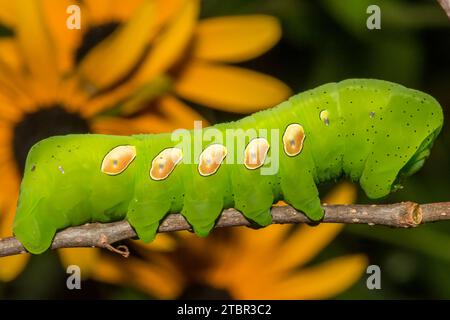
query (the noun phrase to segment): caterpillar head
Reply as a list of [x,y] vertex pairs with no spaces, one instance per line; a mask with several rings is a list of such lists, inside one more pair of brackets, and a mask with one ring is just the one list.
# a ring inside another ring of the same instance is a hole
[[435,140],[439,133],[440,129],[441,128],[437,129],[425,139],[417,150],[406,164],[400,171],[395,182],[392,186],[392,191],[396,191],[402,188],[402,183],[407,177],[411,176],[417,172],[423,167],[431,152],[431,148],[432,148]]
[[377,121],[384,122],[379,134],[375,139],[375,146],[368,158],[360,182],[367,195],[371,198],[378,198],[386,196],[391,192],[402,188],[402,184],[405,178],[417,172],[424,164],[430,153],[432,147],[443,126],[443,114],[441,106],[434,98],[424,93],[410,89],[402,88],[398,92],[394,92],[385,112]]

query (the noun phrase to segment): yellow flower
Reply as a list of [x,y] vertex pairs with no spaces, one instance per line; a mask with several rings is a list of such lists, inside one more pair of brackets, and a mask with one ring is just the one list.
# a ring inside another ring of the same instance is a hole
[[[272,299],[322,299],[332,297],[345,290],[357,281],[367,266],[367,258],[361,254],[354,254],[338,257],[311,265],[305,265],[310,261],[333,240],[343,227],[343,224],[322,224],[315,227],[304,225],[297,227],[282,225],[273,225],[260,230],[251,230],[243,227],[224,230],[216,230],[207,238],[199,238],[187,232],[177,233],[179,238],[174,248],[165,253],[152,251],[149,247],[138,242],[133,247],[138,251],[140,258],[133,257],[126,259],[108,254],[99,261],[92,275],[95,280],[111,283],[132,286],[154,297],[161,298],[174,298],[178,297],[199,298]],[[324,199],[328,203],[352,203],[356,198],[356,187],[349,183],[343,183]],[[189,288],[197,288],[203,295],[188,294]]]
[[[86,0],[82,2],[65,0],[0,0],[0,23],[12,30],[12,36],[0,37],[0,174],[2,178],[0,197],[0,238],[10,235],[21,174],[28,150],[37,141],[51,135],[86,132],[124,134],[171,131],[177,128],[190,128],[195,120],[205,120],[179,98],[212,108],[241,113],[250,112],[279,103],[291,94],[289,88],[278,80],[266,75],[226,64],[248,60],[268,51],[278,40],[281,32],[277,19],[262,15],[227,17],[198,20],[199,4],[198,0]],[[86,249],[60,250],[62,262],[82,265],[85,276],[99,256],[98,250]],[[10,281],[21,271],[28,258],[27,254],[0,259],[0,280]],[[75,3],[81,7],[81,30],[70,30],[66,27],[67,7]]]

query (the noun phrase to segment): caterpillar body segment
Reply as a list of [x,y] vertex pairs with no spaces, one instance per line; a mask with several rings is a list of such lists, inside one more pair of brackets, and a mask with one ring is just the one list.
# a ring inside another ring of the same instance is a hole
[[51,137],[36,144],[29,152],[20,191],[13,232],[29,252],[38,254],[48,249],[57,230],[90,222],[108,222],[127,219],[135,229],[140,239],[148,242],[154,238],[161,220],[169,213],[181,212],[199,236],[207,236],[224,208],[235,207],[250,220],[262,226],[271,223],[270,208],[274,202],[282,199],[304,213],[313,221],[320,221],[323,215],[316,184],[346,176],[359,183],[370,198],[382,197],[397,189],[402,178],[412,174],[422,166],[443,124],[443,114],[438,102],[427,94],[385,81],[365,79],[352,79],[336,83],[330,83],[299,94],[271,109],[255,113],[239,121],[213,126],[215,136],[210,129],[186,131],[183,136],[189,142],[182,144],[170,134],[119,136],[85,134]]

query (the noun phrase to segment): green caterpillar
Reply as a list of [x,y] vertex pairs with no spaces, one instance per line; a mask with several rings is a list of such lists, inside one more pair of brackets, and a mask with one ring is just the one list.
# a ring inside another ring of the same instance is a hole
[[[201,134],[200,149],[193,152],[179,147],[181,141],[174,141],[173,134],[122,136],[92,135],[72,135],[51,137],[34,145],[28,155],[13,230],[15,235],[31,253],[39,254],[48,249],[56,232],[67,227],[92,222],[108,222],[127,219],[143,241],[151,241],[155,236],[160,220],[169,213],[181,212],[199,236],[205,236],[209,233],[223,208],[234,207],[250,220],[262,226],[271,223],[270,207],[281,198],[314,221],[320,221],[323,216],[316,184],[345,176],[359,183],[370,198],[380,198],[397,189],[402,178],[412,174],[422,167],[443,124],[443,114],[439,103],[427,94],[385,81],[365,79],[353,79],[335,83],[330,83],[294,96],[274,108],[256,113],[236,122],[216,125],[208,129],[190,131],[181,135],[185,138],[194,138],[186,146],[195,150],[195,135]],[[206,137],[209,129],[225,136],[233,129],[235,140]],[[241,151],[234,145],[240,137],[244,137]],[[276,169],[272,172],[268,169],[275,164]],[[187,157],[197,161],[186,161]]]

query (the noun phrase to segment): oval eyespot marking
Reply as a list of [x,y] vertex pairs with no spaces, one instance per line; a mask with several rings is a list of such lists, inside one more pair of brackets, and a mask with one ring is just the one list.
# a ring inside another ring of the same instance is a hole
[[111,175],[117,175],[123,172],[131,163],[135,159],[136,155],[136,146],[124,145],[122,146],[118,146],[109,151],[103,159],[101,167],[101,171],[106,174]]
[[320,120],[324,122],[324,123],[327,127],[329,124],[329,114],[328,110],[322,110],[319,115]]
[[304,127],[299,124],[295,123],[287,126],[282,138],[284,150],[287,155],[292,157],[298,155],[302,151],[305,138]]
[[244,159],[244,164],[247,169],[254,170],[264,165],[267,154],[270,147],[268,141],[264,138],[255,138],[250,141],[245,150]]
[[227,155],[227,151],[226,147],[220,144],[212,144],[206,148],[201,154],[199,158],[198,170],[201,176],[209,176],[216,173],[226,156]]
[[166,179],[170,175],[177,165],[182,159],[183,155],[181,149],[177,148],[167,148],[162,151],[153,159],[150,171],[150,178],[157,181]]

